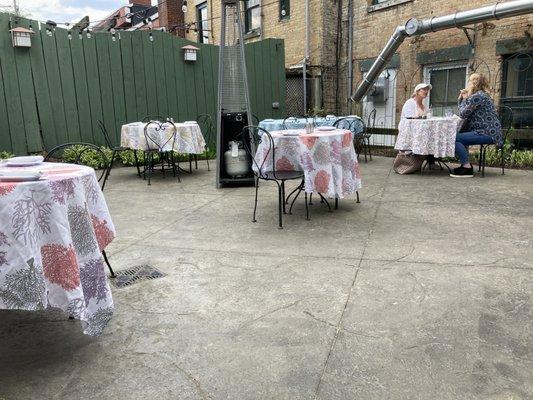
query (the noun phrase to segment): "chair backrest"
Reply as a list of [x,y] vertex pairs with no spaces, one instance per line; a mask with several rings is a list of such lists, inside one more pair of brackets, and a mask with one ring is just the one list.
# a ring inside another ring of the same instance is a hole
[[112,142],[108,132],[102,120],[97,120],[97,123],[104,137],[107,147],[110,147],[108,148],[113,149],[115,147]]
[[[271,135],[267,130],[257,126],[250,125],[243,128],[241,135],[245,149],[248,155],[250,165],[254,173],[258,178],[265,179],[277,179],[276,172],[275,145]],[[261,148],[262,152],[261,156],[253,153]],[[267,171],[264,167],[268,167],[272,164],[272,169]],[[265,141],[264,145],[259,145]]]
[[335,128],[340,129],[351,130],[352,128],[352,122],[350,119],[346,118],[340,118],[336,120],[333,125]]
[[[375,107],[370,113],[368,116],[367,121],[367,126],[366,124],[367,132],[369,127],[371,129],[375,127],[376,111]],[[370,133],[372,132],[368,132],[366,133]]]
[[349,120],[350,118],[352,122],[351,124],[351,128],[354,135],[359,135],[365,132],[366,128],[363,119],[358,116],[349,117]]
[[171,122],[163,122],[154,120],[150,120],[144,127],[144,134],[147,145],[147,150],[161,152],[170,150],[164,150],[167,144],[171,143],[171,149],[175,149],[175,144],[177,133],[177,129],[175,124]]
[[301,120],[305,120],[304,125],[308,122],[308,118],[306,117],[298,117],[293,116],[291,117],[286,117],[283,121],[282,125],[282,129],[286,130],[289,129],[298,129],[302,128],[301,123],[302,125]]
[[168,117],[164,117],[160,115],[148,115],[144,117],[141,122],[148,123],[146,122],[155,121],[164,122],[170,119]]
[[503,105],[501,105],[497,108],[497,112],[501,123],[502,129],[503,143],[507,139],[508,133],[509,133],[513,123],[513,111],[511,107]]
[[338,119],[336,116],[332,115],[328,115],[324,117],[322,117],[318,115],[314,115],[313,118],[313,122],[314,126],[333,126],[334,124]]
[[212,117],[208,114],[201,114],[196,117],[197,122],[200,127],[201,131],[206,143],[206,148],[208,148],[209,144],[212,143],[214,136],[214,126]]
[[90,166],[96,166],[100,172],[96,172],[97,179],[103,191],[104,188],[110,161],[101,148],[91,143],[77,142],[68,143],[62,144],[51,149],[44,158],[44,161],[66,163],[84,165],[93,164]]
[[258,126],[260,121],[259,119],[256,115],[252,114],[252,125],[254,126]]

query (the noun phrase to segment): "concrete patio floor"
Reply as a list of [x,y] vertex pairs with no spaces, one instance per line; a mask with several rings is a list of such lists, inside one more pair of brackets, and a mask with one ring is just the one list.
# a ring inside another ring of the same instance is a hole
[[399,176],[391,171],[392,159],[375,157],[373,161],[362,165],[363,185],[360,205],[353,199],[342,199],[339,210],[330,213],[317,201],[311,208],[311,221],[305,221],[303,201],[299,201],[292,215],[285,216],[283,231],[277,228],[277,195],[272,184],[260,188],[258,222],[252,224],[253,188],[214,189],[214,171],[208,173],[204,163],[179,183],[172,178],[155,177],[151,187],[136,177],[132,167],[113,170],[104,192],[119,236],[107,250],[116,271],[149,262],[167,276],[113,291],[116,312],[101,338],[85,337],[78,321],[69,320],[61,313],[0,311],[0,399],[458,399],[525,400],[533,397],[533,172],[489,169],[485,178],[455,180],[436,170],[421,175]]

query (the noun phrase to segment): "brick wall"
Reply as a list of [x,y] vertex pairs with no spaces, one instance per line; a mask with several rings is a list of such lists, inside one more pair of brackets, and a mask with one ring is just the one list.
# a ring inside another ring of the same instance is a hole
[[[311,27],[310,48],[310,72],[312,76],[321,76],[323,88],[323,103],[325,112],[343,114],[361,110],[348,102],[347,71],[348,34],[347,15],[348,0],[310,0]],[[354,89],[362,76],[358,64],[359,60],[376,57],[380,52],[397,26],[404,23],[411,17],[422,19],[449,14],[458,11],[494,4],[495,0],[473,0],[467,3],[462,0],[415,0],[368,13],[369,0],[354,0]],[[262,0],[261,35],[245,40],[252,41],[267,38],[284,38],[286,55],[286,69],[302,62],[305,52],[305,0],[292,0],[289,20],[279,20],[279,3],[272,0]],[[412,86],[423,79],[423,66],[416,63],[417,53],[468,44],[468,40],[460,29],[451,29],[445,31],[427,34],[419,38],[408,38],[399,49],[400,69],[396,83],[397,96],[396,111],[399,111],[412,90]],[[524,30],[533,33],[533,15],[490,21],[487,29],[482,29],[482,25],[477,25],[475,58],[482,61],[478,71],[491,75],[496,99],[499,95],[501,58],[495,52],[496,40],[524,37]],[[207,0],[211,43],[219,43],[221,4],[220,0]],[[196,23],[196,5],[203,2],[199,0],[189,0],[185,23]],[[182,31],[189,40],[197,41],[197,35],[192,24],[188,32]],[[338,36],[338,3],[342,3],[341,30]],[[337,38],[339,38],[340,56],[338,63],[336,58]],[[181,1],[175,0],[166,4],[179,3],[181,8]]]

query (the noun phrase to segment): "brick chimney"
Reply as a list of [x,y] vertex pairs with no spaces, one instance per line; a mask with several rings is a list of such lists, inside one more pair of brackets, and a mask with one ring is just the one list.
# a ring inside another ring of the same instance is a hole
[[176,26],[181,27],[178,29],[174,29],[174,34],[180,37],[185,38],[184,21],[184,14],[182,10],[183,0],[158,0],[159,26],[166,27],[168,31],[172,30]]

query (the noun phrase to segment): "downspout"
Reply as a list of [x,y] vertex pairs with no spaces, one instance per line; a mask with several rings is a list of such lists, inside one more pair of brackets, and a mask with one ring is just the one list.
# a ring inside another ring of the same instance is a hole
[[414,18],[409,19],[405,25],[397,27],[395,31],[382,51],[379,55],[366,76],[357,88],[355,92],[350,99],[353,101],[360,101],[367,92],[372,84],[391,58],[394,53],[408,36],[416,36],[431,32],[435,32],[452,28],[461,28],[465,25],[478,23],[532,13],[533,13],[533,1],[529,0],[516,0],[503,3],[497,3],[493,5],[447,15],[440,17],[434,17],[421,21]]
[[[354,18],[353,11],[353,0],[348,0],[348,32],[347,67],[348,69],[347,74],[348,88],[347,95],[347,99],[349,99],[353,90],[353,22]],[[348,115],[352,114],[352,102],[348,101]]]
[[307,64],[309,60],[310,56],[310,23],[309,0],[305,0],[305,52],[302,71],[303,77],[303,97],[304,115],[307,115],[308,106],[307,103]]

